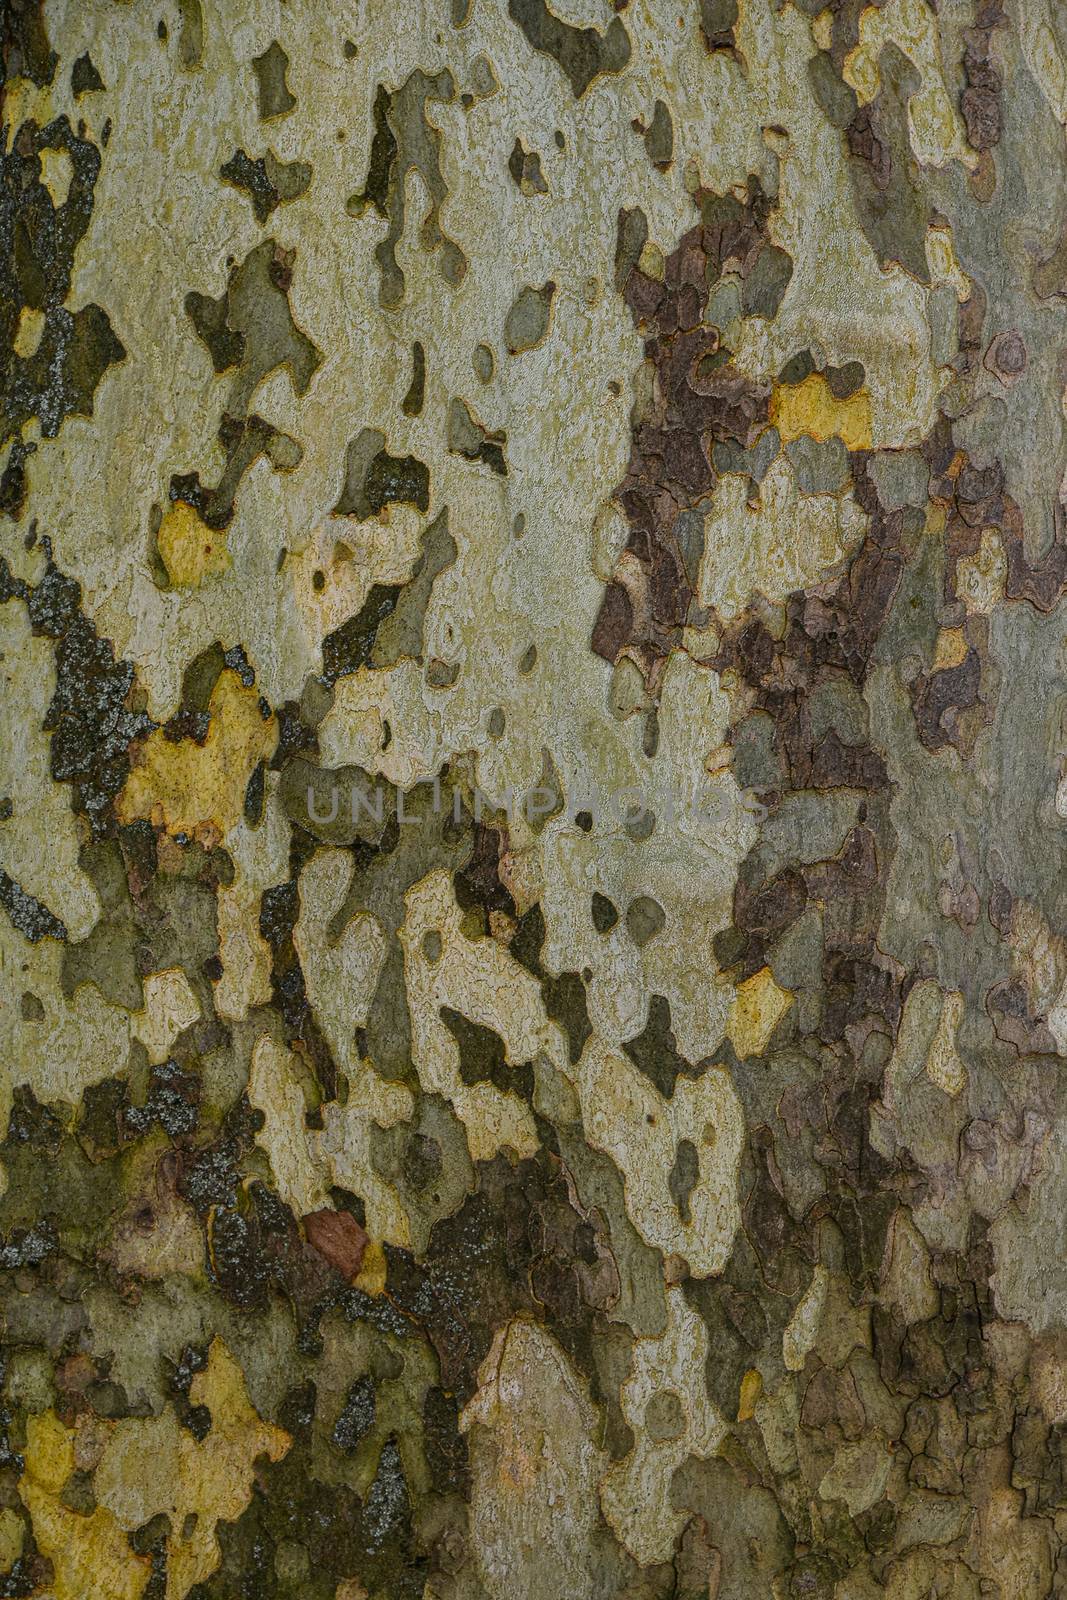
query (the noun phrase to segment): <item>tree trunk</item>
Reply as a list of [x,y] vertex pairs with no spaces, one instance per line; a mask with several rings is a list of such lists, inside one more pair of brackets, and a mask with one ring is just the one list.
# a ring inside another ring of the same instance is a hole
[[979,1600],[1035,1600],[1067,1592],[1067,877],[1065,395],[1067,28],[1055,0],[689,0],[360,0],[8,0],[2,28],[0,578],[0,878],[3,1404],[0,1591],[66,1600]]

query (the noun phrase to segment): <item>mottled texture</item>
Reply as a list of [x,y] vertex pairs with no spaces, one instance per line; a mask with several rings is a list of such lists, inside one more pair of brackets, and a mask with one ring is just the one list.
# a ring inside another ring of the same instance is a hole
[[1040,1600],[1067,1589],[1067,681],[1067,26],[1058,0],[506,0],[161,0],[6,0],[0,178],[0,1595],[83,1600]]

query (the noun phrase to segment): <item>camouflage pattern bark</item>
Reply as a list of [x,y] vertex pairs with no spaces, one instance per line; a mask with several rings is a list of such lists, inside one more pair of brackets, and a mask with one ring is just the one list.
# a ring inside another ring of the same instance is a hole
[[0,156],[0,906],[0,1382],[0,1594],[72,1600],[918,1600],[1034,1600],[1067,1593],[1067,449],[1067,13],[1053,0],[413,0],[6,1]]

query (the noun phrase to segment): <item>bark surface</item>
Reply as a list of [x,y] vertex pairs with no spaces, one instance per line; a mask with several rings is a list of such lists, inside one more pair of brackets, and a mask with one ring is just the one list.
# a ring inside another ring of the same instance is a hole
[[1057,0],[410,0],[6,0],[0,154],[0,1595],[78,1600],[1036,1600],[1067,1593],[1067,320],[1067,14]]

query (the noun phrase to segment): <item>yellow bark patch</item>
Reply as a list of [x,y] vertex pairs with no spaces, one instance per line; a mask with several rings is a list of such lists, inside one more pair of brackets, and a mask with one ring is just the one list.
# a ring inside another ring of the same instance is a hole
[[74,1436],[51,1411],[28,1418],[24,1473],[19,1482],[20,1495],[30,1513],[38,1548],[52,1563],[55,1576],[51,1592],[57,1600],[140,1600],[151,1574],[150,1562],[135,1555],[121,1526],[111,1511],[100,1504],[88,1517],[73,1511],[61,1503],[60,1494],[75,1465]]
[[761,1397],[763,1389],[762,1376],[758,1369],[753,1368],[745,1372],[740,1385],[737,1420],[739,1424],[749,1420],[754,1416],[756,1407]]
[[861,389],[844,400],[838,400],[833,394],[825,377],[820,373],[813,373],[797,385],[776,385],[772,395],[769,419],[785,442],[807,435],[824,442],[835,436],[839,436],[849,450],[870,449],[872,440],[871,401],[867,389]]
[[937,636],[932,667],[932,671],[936,672],[957,667],[967,658],[967,644],[963,629],[941,629]]
[[384,1292],[387,1274],[387,1261],[381,1243],[371,1239],[367,1244],[360,1272],[354,1280],[355,1285],[365,1293],[371,1295],[378,1295]]
[[765,967],[737,987],[726,1025],[727,1035],[739,1058],[762,1054],[776,1026],[785,1014],[793,1000],[793,994],[777,985],[769,968]]
[[229,569],[230,561],[225,532],[209,528],[188,503],[178,500],[164,514],[156,539],[157,547],[171,584],[176,587],[195,587],[206,577],[216,576]]
[[831,50],[832,40],[833,9],[828,7],[814,18],[811,25],[813,39],[819,48],[827,51]]
[[287,1432],[262,1421],[249,1401],[243,1374],[221,1339],[213,1339],[206,1365],[190,1384],[190,1403],[208,1407],[212,1428],[201,1441],[181,1427],[169,1406],[158,1418],[126,1419],[116,1425],[97,1470],[95,1483],[98,1500],[118,1524],[131,1531],[161,1512],[169,1517],[172,1531],[167,1544],[167,1600],[183,1600],[193,1586],[202,1582],[218,1567],[221,1555],[215,1531],[218,1520],[236,1521],[251,1500],[255,1460],[264,1454],[273,1462],[283,1458],[292,1441]]
[[45,324],[45,314],[36,308],[24,307],[20,313],[14,344],[15,354],[24,360],[30,360],[37,350]]
[[201,835],[206,828],[224,836],[241,817],[247,783],[258,762],[272,754],[276,737],[275,717],[263,718],[256,689],[243,687],[236,673],[226,669],[220,676],[209,702],[210,726],[203,746],[188,738],[172,743],[159,728],[150,735],[118,801],[118,814],[124,824],[143,818],[173,834]]

